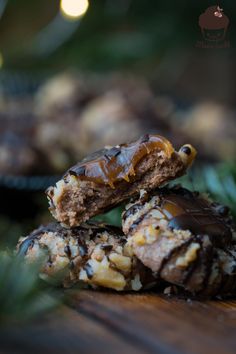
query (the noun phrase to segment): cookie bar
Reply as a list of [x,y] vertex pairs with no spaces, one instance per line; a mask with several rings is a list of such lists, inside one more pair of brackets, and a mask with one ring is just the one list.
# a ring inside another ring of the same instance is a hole
[[95,288],[100,287],[110,288],[118,291],[127,290],[132,290],[137,291],[143,288],[148,288],[156,285],[157,281],[152,272],[141,263],[133,254],[132,250],[127,244],[126,239],[120,228],[99,223],[94,223],[90,222],[80,227],[69,229],[64,228],[58,223],[52,223],[46,226],[42,226],[33,232],[28,236],[19,240],[17,247],[19,254],[25,257],[26,261],[31,262],[42,262],[40,277],[46,280],[54,280],[66,287],[68,287],[80,282],[84,284],[88,284]]
[[228,294],[236,291],[236,258],[235,229],[228,208],[211,201],[204,195],[177,186],[172,188],[163,188],[150,193],[142,191],[139,200],[127,206],[126,210],[123,214],[123,231],[129,238],[128,242],[133,249],[135,254],[143,263],[167,282],[180,286],[190,293],[213,296],[219,294]]
[[181,148],[179,152],[176,152],[170,142],[163,137],[156,135],[146,135],[133,143],[118,145],[111,148],[106,148],[85,158],[84,160],[68,170],[62,179],[57,183],[55,187],[50,187],[47,191],[50,206],[49,208],[53,216],[60,222],[71,227],[78,226],[83,222],[96,215],[110,209],[117,204],[137,194],[140,189],[145,189],[150,190],[172,179],[184,174],[187,168],[192,162],[195,157],[196,153],[195,149],[190,145],[186,145]]

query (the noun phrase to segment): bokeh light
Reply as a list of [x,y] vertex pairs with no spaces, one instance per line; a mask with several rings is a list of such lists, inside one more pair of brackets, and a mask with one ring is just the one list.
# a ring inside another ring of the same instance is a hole
[[88,0],[61,0],[60,4],[60,8],[62,15],[68,19],[74,20],[75,19],[79,18],[85,14],[88,8],[89,4]]

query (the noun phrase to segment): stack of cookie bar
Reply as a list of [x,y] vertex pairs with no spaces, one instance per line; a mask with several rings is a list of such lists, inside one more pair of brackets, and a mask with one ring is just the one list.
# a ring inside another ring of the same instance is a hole
[[[50,211],[57,221],[46,226],[41,226],[26,237],[19,240],[17,250],[29,262],[42,261],[40,277],[49,280],[57,279],[65,288],[79,283],[85,286],[109,288],[119,291],[147,289],[153,287],[160,287],[164,284],[170,284],[191,294],[209,296],[231,294],[235,291],[236,262],[235,227],[228,208],[210,200],[197,192],[191,192],[179,186],[168,187],[166,183],[184,174],[195,158],[196,150],[190,145],[185,145],[177,152],[168,140],[158,135],[146,135],[134,142],[106,148],[91,155],[67,171],[61,180],[47,190]],[[122,216],[122,229],[89,220],[93,217],[111,209],[125,200],[128,203]]]

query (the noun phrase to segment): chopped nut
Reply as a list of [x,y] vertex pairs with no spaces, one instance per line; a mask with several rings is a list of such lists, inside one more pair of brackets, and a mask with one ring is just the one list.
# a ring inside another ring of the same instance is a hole
[[172,288],[173,287],[169,286],[165,288],[163,292],[165,295],[171,295],[172,291]]
[[100,245],[97,245],[94,250],[92,254],[91,255],[91,259],[94,259],[98,261],[102,261],[103,257],[104,259],[105,253],[101,248]]
[[200,247],[201,246],[197,243],[192,243],[189,247],[187,251],[184,256],[180,257],[177,258],[176,262],[176,266],[181,267],[186,267],[197,258],[197,251]]
[[123,290],[126,284],[126,280],[122,274],[114,270],[109,267],[109,263],[106,257],[105,256],[102,262],[98,262],[95,260],[90,260],[89,263],[93,270],[93,276],[92,281],[87,277],[86,272],[82,271],[80,273],[80,279],[96,285],[111,288],[116,290],[119,291]]
[[110,260],[115,264],[117,268],[123,271],[130,271],[131,267],[131,259],[128,257],[120,255],[116,253],[111,253],[109,257]]
[[141,233],[137,232],[133,238],[132,240],[135,244],[140,245],[140,246],[145,244],[146,240],[143,234],[144,233]]
[[131,280],[131,285],[133,290],[136,291],[140,290],[142,287],[142,283],[141,283],[139,274],[136,274],[134,279]]
[[128,241],[124,246],[124,251],[123,251],[125,256],[132,257],[134,256],[134,252],[133,248],[131,244],[132,243]]

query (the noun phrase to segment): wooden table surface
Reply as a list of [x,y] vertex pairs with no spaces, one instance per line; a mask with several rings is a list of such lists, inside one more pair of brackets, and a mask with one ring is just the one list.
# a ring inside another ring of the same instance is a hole
[[[236,354],[236,301],[207,301],[203,302],[168,298],[163,295],[158,295],[154,293],[128,294],[123,294],[108,292],[71,290],[67,292],[70,304],[62,307],[42,321],[37,322],[29,327],[12,329],[6,335],[2,332],[0,336],[0,353],[19,353],[85,353],[91,354],[95,353],[130,354],[148,353],[179,354],[183,353],[190,354],[202,353],[207,354]],[[11,337],[9,345],[9,333]]]

